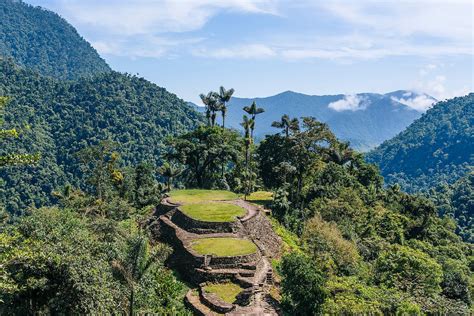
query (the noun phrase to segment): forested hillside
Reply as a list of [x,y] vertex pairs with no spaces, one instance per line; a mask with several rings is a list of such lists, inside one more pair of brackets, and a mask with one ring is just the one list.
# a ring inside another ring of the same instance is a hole
[[5,112],[5,127],[16,126],[21,130],[20,140],[9,140],[0,151],[10,148],[20,152],[41,153],[40,164],[20,169],[14,168],[3,168],[0,172],[0,200],[10,212],[17,212],[32,204],[38,206],[51,201],[51,191],[69,183],[84,188],[85,182],[81,171],[77,167],[76,152],[88,145],[104,139],[109,139],[118,142],[125,165],[146,161],[158,166],[164,149],[163,140],[169,135],[178,134],[195,127],[202,122],[202,117],[183,101],[174,95],[144,79],[115,72],[110,72],[93,77],[70,82],[61,81],[39,75],[34,72],[17,66],[10,60],[0,59],[0,95],[12,98]]
[[445,183],[439,185],[431,190],[430,190],[429,194],[437,206],[440,215],[453,218],[457,221],[457,232],[466,242],[474,243],[474,172],[471,172],[460,179],[453,184],[449,185]]
[[71,25],[57,14],[38,7],[34,7],[20,1],[8,0],[0,0],[0,56],[12,57],[17,64],[26,66],[45,75],[66,79],[72,79],[112,71],[109,67],[90,44],[81,37]]
[[257,139],[262,139],[265,135],[274,133],[275,129],[271,127],[271,122],[277,120],[284,114],[289,114],[293,117],[312,116],[323,122],[327,123],[334,132],[336,136],[345,141],[350,141],[352,147],[362,151],[366,151],[393,137],[404,129],[416,119],[420,117],[422,113],[400,102],[400,98],[404,95],[410,96],[402,98],[412,99],[420,96],[436,102],[433,98],[423,94],[419,94],[409,91],[398,91],[386,94],[364,93],[352,95],[325,95],[321,96],[304,94],[289,91],[273,96],[262,98],[234,98],[229,102],[228,121],[230,127],[238,128],[242,116],[241,107],[249,105],[255,100],[259,106],[263,106],[266,110],[260,117],[262,128],[256,132]]
[[443,182],[450,184],[466,174],[470,166],[474,166],[474,94],[472,93],[464,97],[459,97],[438,103],[412,124],[404,131],[392,139],[385,142],[376,149],[369,153],[367,157],[368,161],[378,164],[385,179],[388,184],[399,183],[403,189],[410,192],[425,191]]

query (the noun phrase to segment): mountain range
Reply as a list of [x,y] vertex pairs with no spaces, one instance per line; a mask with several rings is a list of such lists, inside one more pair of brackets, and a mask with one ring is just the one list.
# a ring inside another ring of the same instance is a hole
[[340,139],[350,142],[353,147],[362,151],[367,151],[398,134],[411,123],[422,115],[421,109],[413,109],[414,104],[422,102],[426,105],[437,102],[434,98],[428,95],[411,91],[401,90],[384,94],[370,93],[362,93],[351,95],[309,95],[288,91],[273,96],[260,98],[245,98],[233,97],[229,103],[227,121],[229,126],[238,129],[244,113],[241,109],[255,101],[259,107],[263,107],[266,111],[257,117],[255,136],[262,139],[266,134],[272,134],[278,131],[270,126],[273,121],[278,121],[282,115],[287,114],[294,117],[312,116],[328,125]]

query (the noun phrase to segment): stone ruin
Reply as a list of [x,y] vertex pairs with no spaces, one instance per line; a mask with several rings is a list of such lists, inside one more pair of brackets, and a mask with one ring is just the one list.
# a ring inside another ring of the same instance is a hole
[[[281,240],[273,230],[271,224],[262,208],[242,200],[224,201],[240,206],[246,210],[246,214],[232,222],[206,222],[194,219],[190,217],[180,209],[180,204],[173,202],[171,198],[167,197],[159,205],[154,216],[154,223],[151,227],[155,238],[171,245],[174,251],[170,258],[170,265],[177,269],[185,280],[196,287],[188,291],[185,297],[185,304],[197,315],[280,315],[280,309],[268,292],[273,282],[273,272],[271,264],[271,259],[281,256]],[[209,254],[200,254],[193,250],[191,246],[192,242],[201,238],[218,238],[221,237],[239,238],[251,240],[257,247],[257,251],[253,254],[224,257],[220,257]],[[215,294],[204,291],[204,286],[208,283],[222,283],[233,282],[243,288],[233,303],[224,302]]]

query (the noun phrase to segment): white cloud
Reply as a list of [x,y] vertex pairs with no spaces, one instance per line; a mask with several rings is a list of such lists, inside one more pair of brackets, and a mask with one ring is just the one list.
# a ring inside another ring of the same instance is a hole
[[352,24],[366,28],[370,32],[384,33],[388,36],[400,36],[404,37],[408,36],[427,35],[441,38],[466,41],[471,39],[472,33],[472,16],[473,2],[470,0],[458,0],[444,1],[440,0],[396,1],[385,1],[363,0],[353,1],[333,0],[315,3],[316,2],[308,1]]
[[398,98],[392,97],[391,99],[394,101],[398,102],[416,110],[420,112],[423,112],[430,108],[437,101],[432,98],[428,96],[423,94],[419,95],[415,95],[412,93],[405,93],[403,98]]
[[91,0],[52,0],[52,6],[58,8],[63,15],[74,23],[91,26],[101,31],[105,31],[111,34],[129,35],[171,32],[187,32],[197,30],[204,26],[212,17],[223,11],[233,11],[263,14],[277,14],[275,0],[133,0],[107,0],[103,1]]
[[345,95],[343,99],[330,103],[329,103],[328,107],[334,110],[339,112],[342,111],[354,111],[366,109],[369,104],[369,101],[362,97],[357,95]]
[[267,46],[259,44],[252,44],[248,45],[236,46],[234,47],[217,49],[213,50],[205,49],[203,48],[194,50],[193,53],[195,56],[204,57],[209,57],[221,59],[234,58],[251,59],[257,59],[271,57],[276,56],[276,52],[271,48]]

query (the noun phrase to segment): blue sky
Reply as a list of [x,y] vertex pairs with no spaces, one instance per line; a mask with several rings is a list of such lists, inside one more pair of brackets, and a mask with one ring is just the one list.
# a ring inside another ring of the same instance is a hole
[[[412,89],[443,99],[465,94],[474,90],[473,67],[473,2],[469,0],[370,1],[366,0],[327,1],[306,0],[108,0],[26,0],[30,4],[42,6],[58,13],[76,27],[81,35],[91,43],[114,69],[140,75],[175,93],[183,99],[198,103],[198,93],[216,89],[221,85],[235,88],[237,96],[247,97],[266,96],[289,90],[310,94],[349,94],[361,92],[387,92],[400,89]],[[421,100],[414,106],[423,109],[428,105]]]

